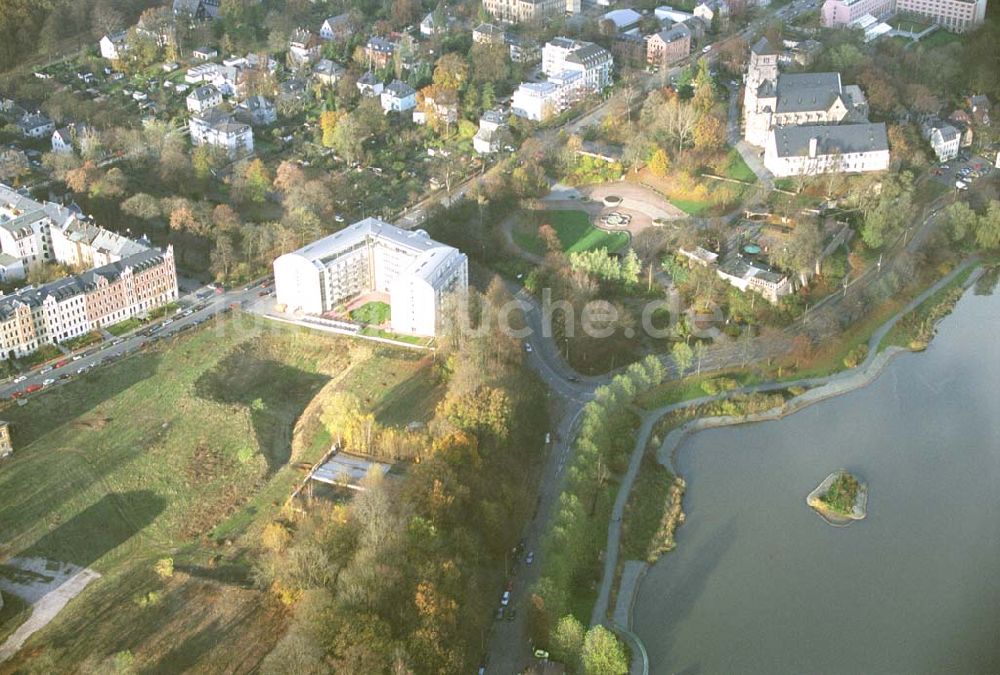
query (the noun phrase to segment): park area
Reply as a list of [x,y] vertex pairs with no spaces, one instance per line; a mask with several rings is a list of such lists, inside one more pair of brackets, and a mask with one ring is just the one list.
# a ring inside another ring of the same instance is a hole
[[557,235],[562,251],[568,253],[588,251],[604,248],[611,252],[615,252],[626,246],[629,240],[628,234],[623,232],[609,232],[595,228],[586,212],[575,210],[542,210],[525,212],[515,225],[512,233],[515,244],[523,250],[536,255],[544,255],[546,251],[545,244],[539,234],[539,228],[545,225],[551,226]]
[[[672,171],[665,175],[658,175],[648,166],[637,174],[629,174],[629,179],[653,189],[673,205],[689,216],[702,217],[721,216],[735,209],[749,197],[756,188],[757,177],[734,148],[719,156],[716,168],[708,167],[703,175],[694,175],[679,171]],[[727,180],[711,179],[710,176],[718,175]]]
[[[371,406],[380,424],[428,421],[441,394],[429,361],[421,355],[329,335],[233,318],[171,340],[49,391],[25,406],[9,406],[1,415],[11,423],[15,452],[0,469],[0,558],[42,558],[92,569],[101,575],[26,643],[9,665],[16,670],[41,665],[42,672],[99,671],[127,660],[138,671],[177,672],[229,672],[254,670],[282,633],[288,612],[273,596],[255,589],[250,568],[263,526],[274,518],[302,474],[302,467],[318,460],[330,445],[330,435],[319,420],[324,392],[347,389]],[[0,618],[25,617],[14,603]],[[0,576],[17,575],[16,570],[0,565]],[[2,635],[14,626],[0,625]]]

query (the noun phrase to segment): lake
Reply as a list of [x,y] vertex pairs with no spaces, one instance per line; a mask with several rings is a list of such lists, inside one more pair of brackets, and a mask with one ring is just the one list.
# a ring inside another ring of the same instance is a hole
[[[677,468],[688,484],[684,505],[688,520],[677,531],[677,548],[648,571],[637,594],[632,626],[647,645],[653,673],[790,672],[856,673],[1000,671],[1000,332],[1000,296],[977,296],[967,292],[925,353],[900,355],[870,387],[817,404],[780,421],[705,431],[690,437],[677,452]],[[842,529],[829,526],[805,505],[805,495],[831,472],[844,467],[869,484],[868,518]]]

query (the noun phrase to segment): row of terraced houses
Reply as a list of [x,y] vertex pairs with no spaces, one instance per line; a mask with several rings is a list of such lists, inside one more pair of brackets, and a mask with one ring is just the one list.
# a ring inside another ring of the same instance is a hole
[[174,301],[179,295],[172,247],[161,251],[143,242],[123,237],[93,224],[76,210],[49,202],[42,203],[0,184],[0,276],[5,282],[23,278],[29,270],[48,263],[59,263],[87,271],[36,287],[27,286],[7,295],[0,295],[0,359],[23,357],[35,351],[42,345],[60,343],[131,318],[146,316],[150,311]]

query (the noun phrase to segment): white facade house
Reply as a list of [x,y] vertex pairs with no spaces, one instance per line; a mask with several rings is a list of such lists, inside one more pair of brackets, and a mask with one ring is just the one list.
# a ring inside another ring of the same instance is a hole
[[545,82],[537,83],[521,83],[513,94],[511,102],[511,110],[514,115],[534,121],[543,121],[561,112],[561,103],[563,99],[559,85],[550,80]]
[[277,303],[285,307],[286,312],[320,316],[365,293],[382,293],[389,295],[391,330],[400,333],[432,336],[437,334],[442,303],[447,294],[464,292],[468,287],[467,257],[455,248],[435,242],[424,232],[403,230],[376,218],[368,218],[291,253],[280,256],[273,263]]
[[791,281],[787,276],[758,264],[736,257],[717,267],[716,271],[718,276],[743,292],[752,291],[760,294],[773,304],[778,303],[782,297],[789,295],[792,291]]
[[479,128],[473,139],[473,146],[475,151],[480,154],[491,154],[499,151],[502,133],[507,127],[506,117],[500,110],[487,110],[479,120]]
[[56,129],[52,134],[51,139],[51,146],[52,152],[60,154],[71,154],[74,150],[74,140],[76,136],[76,130],[71,126]]
[[115,33],[103,35],[99,42],[99,50],[102,58],[111,61],[116,61],[121,59],[126,48],[126,31],[120,31]]
[[223,99],[222,94],[214,85],[204,85],[197,87],[188,94],[186,98],[186,106],[189,111],[195,113],[199,113],[217,106],[221,104]]
[[883,171],[889,168],[890,156],[885,123],[830,125],[808,125],[779,127],[772,130],[765,148],[764,165],[776,177],[819,174],[833,172],[860,172]]
[[35,139],[49,137],[55,128],[54,122],[44,114],[37,112],[24,114],[16,123],[19,130],[24,137]]
[[319,31],[320,37],[325,40],[343,40],[350,36],[351,31],[350,18],[349,14],[345,13],[325,19]]
[[192,143],[196,146],[205,144],[220,148],[226,151],[231,158],[248,155],[253,152],[253,137],[252,128],[247,124],[235,122],[232,114],[228,113],[217,108],[212,108],[190,117],[189,126]]
[[949,124],[943,124],[939,123],[925,128],[925,136],[929,141],[939,161],[944,162],[954,159],[959,153],[961,139],[961,135],[955,127]]
[[595,44],[557,36],[547,43],[542,50],[542,69],[549,79],[542,83],[522,82],[513,95],[511,105],[512,114],[531,120],[541,121],[561,112],[588,94],[598,93],[610,85],[613,60],[610,52]]
[[380,101],[384,112],[403,112],[411,110],[416,107],[416,91],[409,85],[399,80],[394,80],[380,93]]

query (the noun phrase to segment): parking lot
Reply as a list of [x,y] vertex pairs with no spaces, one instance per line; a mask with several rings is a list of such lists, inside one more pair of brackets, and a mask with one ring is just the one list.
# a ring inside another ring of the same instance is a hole
[[[939,164],[932,172],[935,180],[943,183],[952,188],[966,189],[994,171],[994,161],[982,155],[969,155],[968,151],[963,151],[953,160]],[[960,188],[964,184],[967,188]]]

